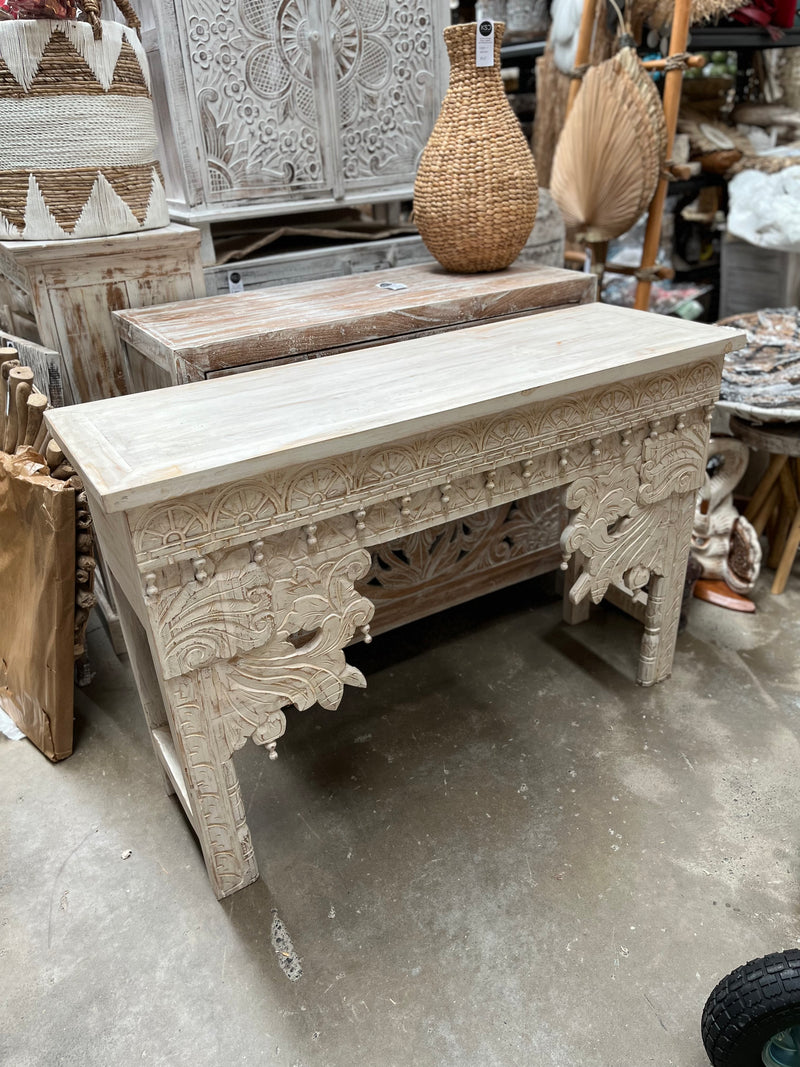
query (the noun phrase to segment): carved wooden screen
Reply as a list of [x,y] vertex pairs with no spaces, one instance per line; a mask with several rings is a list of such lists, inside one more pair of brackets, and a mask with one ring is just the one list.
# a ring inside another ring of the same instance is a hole
[[446,85],[446,57],[441,35],[449,13],[448,0],[152,0],[159,56],[153,56],[157,104],[162,110],[167,96],[171,127],[166,146],[166,175],[183,183],[183,190],[170,189],[170,197],[195,205],[290,204],[298,199],[369,200],[378,191],[410,192],[418,158],[432,128]]

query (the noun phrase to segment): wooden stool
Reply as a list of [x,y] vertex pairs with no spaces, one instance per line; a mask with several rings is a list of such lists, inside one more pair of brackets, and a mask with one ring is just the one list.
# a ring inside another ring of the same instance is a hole
[[770,453],[769,467],[753,494],[744,515],[760,536],[766,529],[769,542],[768,566],[777,570],[771,589],[771,594],[779,594],[784,591],[800,542],[800,424],[796,423],[756,426],[736,416],[730,418],[731,432],[751,448]]

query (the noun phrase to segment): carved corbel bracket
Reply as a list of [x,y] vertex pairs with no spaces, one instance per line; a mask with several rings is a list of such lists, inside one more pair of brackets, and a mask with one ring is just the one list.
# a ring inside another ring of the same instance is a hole
[[[282,709],[291,704],[302,710],[316,703],[333,710],[340,703],[345,685],[365,686],[363,674],[346,663],[343,650],[360,627],[367,632],[374,606],[354,588],[370,569],[370,553],[356,548],[337,559],[297,559],[268,553],[268,541],[264,544],[264,564],[249,563],[239,570],[219,569],[209,577],[149,597],[148,605],[167,683],[185,692],[181,701],[189,728],[193,709],[214,727],[224,760],[250,737],[272,749],[286,727]],[[194,688],[194,700],[185,700],[187,682]]]
[[684,501],[702,485],[709,425],[703,418],[688,425],[682,416],[679,429],[666,432],[661,425],[653,426],[639,448],[631,445],[620,458],[620,464],[609,472],[577,479],[567,488],[566,505],[574,514],[562,534],[561,543],[565,570],[572,555],[579,552],[583,558],[581,571],[570,590],[570,601],[576,605],[589,595],[596,604],[602,599],[610,584],[623,584],[631,591],[645,587],[652,573],[663,573],[664,563],[672,558],[677,529],[683,529]]

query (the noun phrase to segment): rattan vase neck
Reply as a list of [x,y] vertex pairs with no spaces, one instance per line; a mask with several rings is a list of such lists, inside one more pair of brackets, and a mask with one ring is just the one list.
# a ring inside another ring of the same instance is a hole
[[469,89],[475,84],[479,85],[482,92],[505,96],[501,73],[501,48],[505,25],[501,22],[495,22],[494,65],[490,67],[476,67],[476,24],[463,24],[450,26],[444,29],[443,34],[450,64],[449,92],[458,92],[463,89]]
[[428,249],[447,270],[468,273],[504,269],[518,256],[533,228],[538,200],[536,172],[530,149],[505,94],[500,71],[500,52],[504,23],[495,23],[494,66],[476,67],[476,23],[446,27],[444,35],[451,65],[449,88],[436,123],[420,161],[414,192],[414,220]]

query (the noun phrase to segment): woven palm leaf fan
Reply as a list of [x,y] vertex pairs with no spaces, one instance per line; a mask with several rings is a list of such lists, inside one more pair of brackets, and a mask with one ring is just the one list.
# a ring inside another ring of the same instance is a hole
[[665,162],[667,135],[662,105],[656,88],[631,47],[624,47],[615,56],[588,71],[559,139],[553,163],[550,190],[563,215],[569,232],[581,242],[600,243],[621,235],[634,225],[651,201]]

